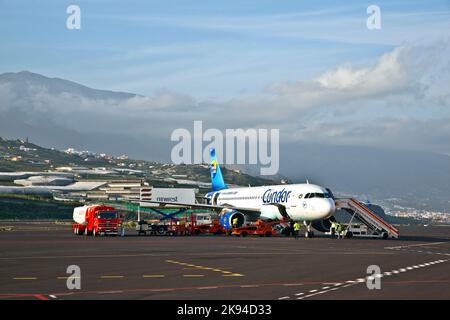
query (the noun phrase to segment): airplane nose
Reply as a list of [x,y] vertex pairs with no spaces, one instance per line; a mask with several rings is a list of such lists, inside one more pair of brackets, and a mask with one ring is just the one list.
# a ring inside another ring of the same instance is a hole
[[333,200],[331,199],[324,199],[323,204],[322,202],[321,210],[320,210],[324,218],[331,216],[335,211],[335,204]]

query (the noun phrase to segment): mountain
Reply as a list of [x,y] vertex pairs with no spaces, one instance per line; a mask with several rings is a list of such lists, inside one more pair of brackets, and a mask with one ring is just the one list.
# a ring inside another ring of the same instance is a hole
[[[142,142],[130,135],[126,136],[114,130],[115,124],[107,119],[105,110],[111,106],[120,107],[121,103],[125,103],[139,96],[135,94],[93,89],[71,81],[57,78],[51,78],[38,74],[26,71],[0,74],[0,136],[12,139],[29,137],[44,147],[63,149],[70,147],[83,150],[97,150],[101,152],[115,154],[127,153],[138,158]],[[122,147],[127,145],[127,151]],[[159,157],[159,161],[165,160]]]
[[387,207],[392,209],[396,206],[396,211],[402,208],[413,208],[417,209],[444,212],[450,212],[450,156],[435,153],[364,147],[325,145],[316,145],[296,143],[282,145],[280,153],[280,174],[289,177],[291,182],[303,182],[307,180],[316,183],[327,186],[338,193],[357,197],[361,200],[380,201]]
[[0,84],[8,84],[13,91],[17,96],[28,96],[30,92],[29,88],[37,88],[44,89],[48,94],[57,95],[64,93],[68,93],[91,99],[108,99],[123,100],[138,96],[130,93],[93,89],[74,82],[58,78],[50,78],[39,74],[25,71],[15,73],[6,73],[0,74]]
[[[179,109],[161,112],[169,96],[143,97],[129,93],[93,89],[67,80],[46,77],[38,74],[25,72],[0,74],[0,136],[11,138],[28,138],[44,147],[54,147],[58,149],[73,147],[79,150],[94,150],[98,152],[119,155],[125,153],[136,159],[146,159],[161,162],[170,162],[171,147],[175,144],[170,141],[170,133],[176,128],[192,128],[192,121],[183,122],[184,113],[177,113]],[[282,143],[280,147],[280,176],[285,176],[292,182],[302,182],[306,180],[327,186],[337,193],[357,196],[365,200],[382,201],[396,198],[395,206],[450,212],[450,156],[432,153],[377,148],[333,145],[333,140],[328,144]],[[257,176],[260,171],[251,166],[229,166]],[[187,109],[195,113],[195,107],[185,105],[184,99],[179,106],[180,110]],[[179,122],[173,122],[167,119],[167,112],[171,113]],[[209,123],[213,128],[215,123]]]
[[[206,192],[210,192],[210,171],[207,165],[202,164],[196,165],[175,165],[139,160],[129,159],[121,157],[118,158],[103,154],[90,153],[68,153],[58,150],[45,148],[33,143],[21,140],[8,140],[0,137],[0,172],[32,172],[53,171],[58,167],[75,167],[82,168],[82,172],[76,172],[80,177],[87,178],[114,179],[145,178],[152,186],[166,187],[170,186],[189,187],[197,187]],[[223,176],[229,184],[246,186],[251,185],[264,185],[277,183],[274,181],[223,168]],[[0,178],[0,184],[14,185],[12,176],[6,175]],[[104,170],[104,174],[89,173],[89,169],[95,168]]]
[[447,197],[450,195],[450,156],[432,153],[363,147],[336,146],[327,145],[287,144],[281,151],[281,166],[280,173],[287,175],[293,180],[298,181],[310,180],[325,184],[333,188],[348,192],[354,192],[358,189],[360,194],[367,192],[375,192],[385,197],[392,195],[399,195],[412,192],[419,194],[424,198],[436,193],[441,193]]

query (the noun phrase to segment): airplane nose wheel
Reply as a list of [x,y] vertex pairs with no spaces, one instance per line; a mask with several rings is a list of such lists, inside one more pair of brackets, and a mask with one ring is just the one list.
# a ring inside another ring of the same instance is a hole
[[314,236],[314,231],[313,233],[311,223],[307,224],[309,223],[304,222],[305,226],[306,224],[307,230],[305,233],[305,238],[313,238]]
[[314,232],[312,231],[306,231],[305,233],[305,237],[308,238],[313,238],[314,236]]

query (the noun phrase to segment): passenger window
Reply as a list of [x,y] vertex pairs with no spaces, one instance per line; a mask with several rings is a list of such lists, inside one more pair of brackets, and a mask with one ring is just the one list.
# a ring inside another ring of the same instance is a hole
[[297,197],[300,199],[302,199],[303,195],[304,194],[301,194]]

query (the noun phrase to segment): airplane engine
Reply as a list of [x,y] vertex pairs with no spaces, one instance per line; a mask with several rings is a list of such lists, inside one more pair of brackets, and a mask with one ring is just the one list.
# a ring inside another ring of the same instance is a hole
[[327,219],[319,221],[316,221],[312,222],[312,224],[313,228],[317,230],[322,232],[326,232],[330,231],[331,223],[336,220],[333,215]]
[[219,220],[220,225],[226,230],[230,230],[233,227],[232,224],[233,219],[237,218],[238,222],[237,226],[239,227],[243,226],[246,220],[244,215],[241,213],[234,210],[228,210],[221,213]]

